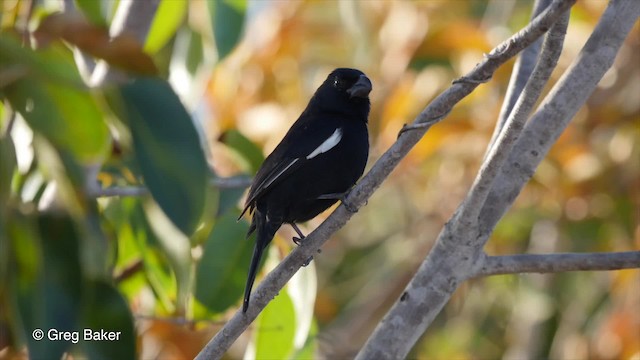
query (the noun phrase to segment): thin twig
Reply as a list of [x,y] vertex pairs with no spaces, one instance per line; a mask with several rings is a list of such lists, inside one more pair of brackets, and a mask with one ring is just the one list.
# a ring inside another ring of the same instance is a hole
[[136,274],[141,270],[144,269],[144,263],[142,259],[138,259],[126,267],[120,272],[118,274],[114,275],[113,279],[115,283],[119,283],[123,281],[128,279]]
[[[96,182],[95,188],[87,190],[88,196],[96,198],[103,197],[134,197],[146,195],[150,192],[145,186],[116,186],[104,188],[99,188]],[[210,186],[220,189],[243,189],[248,187],[251,183],[251,178],[247,176],[232,176],[234,177],[220,178],[215,178],[210,181]]]
[[207,319],[190,319],[183,317],[161,317],[149,315],[135,314],[133,316],[135,320],[141,321],[145,321],[162,322],[169,323],[177,325],[186,325],[192,327],[200,324],[219,325],[223,325],[227,322],[222,321]]
[[[516,60],[501,110],[485,156],[486,157],[495,144],[498,136],[504,127],[504,125],[509,117],[536,64],[542,45],[542,39],[540,38],[523,50]],[[533,19],[549,6],[552,0],[536,0],[532,10],[531,20]]]
[[592,271],[615,270],[636,268],[640,268],[640,251],[629,251],[627,252],[593,253],[565,253],[543,254],[524,254],[501,256],[488,256],[484,259],[483,263],[471,277],[480,277],[494,275],[525,273],[552,273],[572,271]]
[[512,148],[522,131],[524,125],[556,66],[562,50],[570,13],[566,12],[551,28],[545,39],[539,61],[536,65],[531,76],[528,80],[495,143],[489,151],[465,200],[461,205],[460,222],[475,222],[490,191],[491,187],[503,164],[508,158]]

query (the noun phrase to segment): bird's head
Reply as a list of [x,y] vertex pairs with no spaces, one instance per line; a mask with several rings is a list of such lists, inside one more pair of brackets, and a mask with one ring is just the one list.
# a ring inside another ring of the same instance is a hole
[[318,89],[312,101],[319,105],[323,111],[346,113],[360,117],[364,117],[365,121],[368,116],[370,107],[369,94],[372,89],[372,83],[368,77],[360,70],[348,68],[338,68],[331,72],[323,83]]

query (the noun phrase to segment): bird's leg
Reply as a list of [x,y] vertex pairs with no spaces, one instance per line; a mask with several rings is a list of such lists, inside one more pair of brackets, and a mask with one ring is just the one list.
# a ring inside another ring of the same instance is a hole
[[322,200],[340,200],[347,210],[352,213],[355,213],[359,210],[354,206],[349,203],[350,202],[345,201],[349,194],[351,190],[351,189],[348,190],[342,193],[333,193],[320,195],[317,199]]
[[[293,241],[296,245],[300,246],[301,245],[301,241],[306,237],[301,231],[296,224],[292,222],[290,224],[294,230],[295,230],[299,237],[293,237]],[[308,266],[313,259],[313,256],[311,256],[301,265],[304,267]]]
[[301,241],[306,237],[301,231],[296,224],[292,222],[290,224],[295,231],[299,237],[293,237],[293,239],[292,239],[295,244],[299,246],[301,245]]

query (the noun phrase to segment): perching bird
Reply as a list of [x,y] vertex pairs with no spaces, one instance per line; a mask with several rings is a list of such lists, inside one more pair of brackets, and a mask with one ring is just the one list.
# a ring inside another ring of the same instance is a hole
[[356,69],[340,68],[332,71],[310,100],[306,108],[271,154],[267,157],[254,178],[241,217],[247,210],[254,215],[247,237],[257,230],[257,236],[245,290],[243,313],[247,310],[253,285],[262,255],[278,229],[284,224],[290,224],[301,238],[293,238],[297,244],[304,236],[295,224],[310,220],[342,198],[352,188],[363,173],[367,162],[369,148],[367,124],[370,107],[369,94],[372,89],[372,84],[365,74]]

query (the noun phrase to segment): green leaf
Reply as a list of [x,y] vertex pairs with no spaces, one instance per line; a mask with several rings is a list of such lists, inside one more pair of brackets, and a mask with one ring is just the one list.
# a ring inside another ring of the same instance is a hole
[[79,343],[86,356],[91,359],[136,359],[136,337],[133,325],[133,318],[126,301],[118,291],[109,284],[99,281],[85,282],[85,292],[83,308],[82,327],[80,337],[84,340]]
[[164,46],[175,34],[177,30],[182,23],[186,13],[188,1],[162,0],[155,15],[144,46],[144,51],[150,54],[154,54]]
[[167,82],[156,78],[141,78],[120,88],[126,110],[125,115],[132,133],[136,158],[142,172],[144,180],[152,195],[164,212],[181,231],[188,235],[193,233],[201,217],[204,206],[208,171],[204,155],[197,132],[186,110]]
[[313,359],[317,351],[317,341],[318,327],[315,319],[311,324],[310,330],[302,348],[294,352],[294,353],[290,358],[290,360],[304,360]]
[[247,6],[247,0],[208,0],[207,3],[215,40],[219,60],[221,60],[229,54],[237,44],[242,34]]
[[228,130],[220,136],[220,141],[242,156],[249,164],[249,170],[253,175],[257,172],[264,160],[264,156],[262,150],[256,145],[238,131],[236,130]]
[[220,195],[219,200],[216,216],[222,216],[226,214],[229,210],[237,209],[239,200],[241,199],[246,189],[232,189],[225,189],[220,191]]
[[50,81],[60,84],[78,87],[83,87],[84,85],[75,65],[72,55],[68,49],[61,44],[52,45],[42,50],[34,51],[22,45],[20,39],[10,33],[0,33],[0,64],[3,68],[0,84],[0,88],[11,83],[11,80],[23,79],[27,74],[31,77],[37,79],[41,82]]
[[29,78],[18,81],[9,87],[7,94],[12,106],[19,111],[33,130],[48,139],[56,148],[69,151],[79,161],[85,163],[93,163],[99,161],[105,153],[109,143],[108,130],[102,118],[102,114],[88,92],[73,88],[47,83],[40,82],[36,79]]
[[102,13],[102,1],[96,0],[74,0],[76,5],[83,13],[89,20],[93,24],[101,26],[106,26],[107,24],[105,19]]
[[0,37],[0,54],[6,49],[14,53],[0,55],[0,63],[9,67],[22,66],[26,67],[28,74],[14,79],[4,88],[4,92],[11,103],[12,107],[22,115],[33,130],[48,139],[57,149],[69,151],[76,159],[83,163],[91,163],[100,160],[107,151],[110,140],[107,126],[103,120],[102,113],[91,94],[83,85],[79,75],[73,64],[71,53],[56,46],[51,46],[48,50],[35,52],[15,45],[13,37]]
[[11,195],[11,184],[14,172],[17,165],[16,161],[16,156],[14,144],[10,136],[0,137],[0,203],[6,204]]
[[288,359],[292,354],[293,350],[295,327],[296,323],[293,303],[287,292],[281,291],[267,306],[259,316],[255,322],[254,338],[255,354],[255,359]]
[[[134,259],[139,257],[142,261],[145,281],[158,300],[159,307],[163,313],[173,313],[176,308],[172,300],[176,298],[176,281],[164,253],[160,248],[160,245],[148,223],[141,202],[140,198],[123,198],[111,205],[112,209],[105,213],[111,223],[118,231],[118,245],[122,258],[127,258],[127,253],[132,255],[127,265]],[[123,286],[123,290],[132,290],[127,286]],[[133,244],[134,248],[129,247]],[[139,295],[136,293],[131,296]]]
[[186,59],[186,65],[187,69],[192,76],[195,76],[197,70],[199,66],[203,63],[204,57],[203,41],[202,36],[198,33],[194,31],[189,31],[188,48]]
[[[62,354],[73,344],[65,341],[51,341],[46,337],[40,341],[35,341],[31,335],[36,328],[47,332],[48,328],[60,331],[77,331],[80,312],[80,302],[82,291],[81,271],[78,248],[79,244],[77,235],[70,217],[50,214],[40,217],[37,222],[40,235],[39,239],[34,233],[18,227],[27,225],[27,221],[20,221],[20,226],[13,228],[14,242],[18,251],[18,243],[27,242],[36,243],[36,247],[21,247],[21,254],[16,253],[17,257],[22,259],[21,263],[25,265],[35,259],[43,263],[35,277],[19,277],[18,297],[20,313],[30,357],[35,359],[44,358],[61,358]],[[15,272],[32,271],[28,268],[20,269]]]
[[217,221],[204,247],[204,251],[201,259],[197,266],[195,296],[202,304],[212,311],[221,312],[235,304],[242,297],[253,246],[253,242],[245,238],[248,225],[245,221],[236,221],[237,212],[230,212]]
[[291,279],[287,285],[286,291],[290,296],[296,311],[296,317],[294,341],[294,347],[296,351],[300,351],[305,345],[311,335],[312,327],[314,320],[314,308],[317,290],[317,280],[315,263],[311,262],[308,266],[301,268]]
[[149,199],[149,201],[145,201],[143,206],[147,218],[147,222],[153,231],[159,247],[170,263],[174,273],[177,287],[176,306],[176,312],[180,315],[185,315],[190,291],[192,275],[192,263],[190,243],[188,238],[176,228],[160,209],[157,204]]

